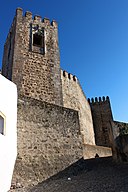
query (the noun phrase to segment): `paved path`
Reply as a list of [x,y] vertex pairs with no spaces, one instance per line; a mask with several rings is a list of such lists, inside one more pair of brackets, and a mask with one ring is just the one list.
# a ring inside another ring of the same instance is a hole
[[45,181],[30,189],[18,189],[14,191],[17,192],[128,192],[128,164],[117,164],[113,163],[111,158],[98,158],[89,160],[84,161],[83,159],[80,160],[75,164],[71,166],[65,170]]

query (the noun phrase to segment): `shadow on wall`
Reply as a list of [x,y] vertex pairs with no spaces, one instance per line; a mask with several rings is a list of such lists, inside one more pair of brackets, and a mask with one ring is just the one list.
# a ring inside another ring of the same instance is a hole
[[[58,179],[61,180],[59,179],[64,179],[65,181],[65,179],[69,181],[70,180],[74,177],[80,176],[81,174],[89,172],[93,170],[97,169],[97,168],[100,163],[101,167],[104,163],[105,162],[111,162],[112,160],[112,158],[110,157],[101,157],[103,158],[95,157],[97,158],[93,158],[91,159],[85,160],[82,158],[77,161],[62,171],[61,171],[58,173],[54,175],[48,179],[47,179],[44,181],[38,184],[38,185],[42,185],[46,183],[48,183],[52,181],[54,181]],[[35,189],[36,185],[35,187],[32,188]]]
[[[40,191],[50,192],[49,191],[53,192],[57,192],[59,191],[63,192],[72,191],[90,191],[88,190],[95,191],[100,191],[102,185],[102,190],[105,191],[110,187],[110,183],[111,181],[112,179],[111,188],[116,190],[117,191],[114,187],[116,181],[118,183],[117,179],[121,177],[122,176],[117,177],[118,172],[116,170],[118,165],[117,165],[112,161],[112,157],[108,157],[106,158],[95,158],[87,160],[81,159],[64,170],[60,172],[52,177],[40,183],[36,186],[32,187],[29,191],[31,192]],[[125,175],[126,173],[127,175],[126,170],[128,170],[124,164],[125,168]],[[113,171],[115,175],[115,177],[113,178],[113,176]],[[123,183],[121,187],[123,190]],[[106,182],[109,180],[110,182]],[[119,168],[122,169],[122,168],[123,167]],[[113,180],[114,179],[114,183]]]

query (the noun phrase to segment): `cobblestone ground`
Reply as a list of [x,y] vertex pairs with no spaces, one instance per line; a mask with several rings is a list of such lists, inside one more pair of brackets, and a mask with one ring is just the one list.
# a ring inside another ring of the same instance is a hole
[[98,158],[84,161],[83,159],[80,160],[75,164],[71,166],[65,170],[45,181],[39,184],[38,185],[28,189],[22,189],[12,190],[12,192],[65,192],[128,192],[128,164],[118,164],[114,163],[110,157],[108,158]]

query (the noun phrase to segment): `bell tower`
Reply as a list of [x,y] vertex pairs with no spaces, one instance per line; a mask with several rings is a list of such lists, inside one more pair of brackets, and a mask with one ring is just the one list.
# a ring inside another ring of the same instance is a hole
[[32,17],[32,13],[27,11],[23,17],[23,12],[21,8],[17,8],[16,13],[12,25],[8,34],[4,48],[3,62],[2,69],[2,75],[14,82],[17,85],[19,97],[21,96],[25,96],[33,98],[55,104],[62,105],[62,90],[60,70],[60,59],[58,41],[58,27],[56,21],[53,21],[50,23],[49,19],[45,18],[42,20],[41,16],[37,16]]

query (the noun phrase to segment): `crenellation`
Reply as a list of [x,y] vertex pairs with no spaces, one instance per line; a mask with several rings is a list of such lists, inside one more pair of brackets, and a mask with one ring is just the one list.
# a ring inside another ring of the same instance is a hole
[[44,18],[43,20],[43,24],[44,23],[48,25],[51,25],[51,23],[49,19],[48,18]]
[[63,76],[66,77],[66,71],[63,71]]
[[19,6],[16,10],[16,15],[23,15],[23,9],[20,7]]
[[31,20],[32,18],[32,13],[30,11],[26,11],[25,14],[25,16],[26,18]]
[[91,102],[93,105],[94,101],[94,98],[91,98]]
[[73,80],[76,81],[77,79],[75,75],[73,75]]
[[17,8],[16,11],[16,18],[19,19],[23,19],[24,17],[29,20],[32,20],[33,22],[36,21],[34,22],[39,22],[43,24],[43,23],[47,25],[52,26],[55,28],[58,28],[58,23],[54,20],[51,21],[51,23],[49,18],[45,18],[41,19],[43,18],[39,15],[35,15],[34,17],[30,11],[26,11],[24,16],[23,13],[23,9],[21,8]]
[[95,98],[95,102],[98,102],[98,98],[96,96]]
[[105,97],[104,95],[103,97],[99,97],[91,98],[92,99],[88,98],[88,102],[95,105],[95,104],[99,103],[110,102],[110,100],[108,96]]
[[102,99],[104,103],[105,100],[105,97],[103,95]]
[[21,20],[23,16],[23,9],[19,7],[19,8],[16,9],[16,18]]
[[52,26],[56,28],[58,28],[58,24],[54,19],[51,23]]
[[99,98],[99,102],[103,101],[102,100],[100,96]]
[[106,96],[106,101],[109,101],[110,102],[109,96]]
[[71,73],[66,72],[65,70],[61,70],[61,72],[63,76],[64,77],[68,79],[68,80],[72,80],[76,82],[77,82],[77,77],[76,76],[71,74]]
[[42,17],[38,15],[35,15],[34,17],[34,21],[41,22],[42,22]]
[[71,77],[71,74],[69,72],[68,74],[68,78],[70,81]]

